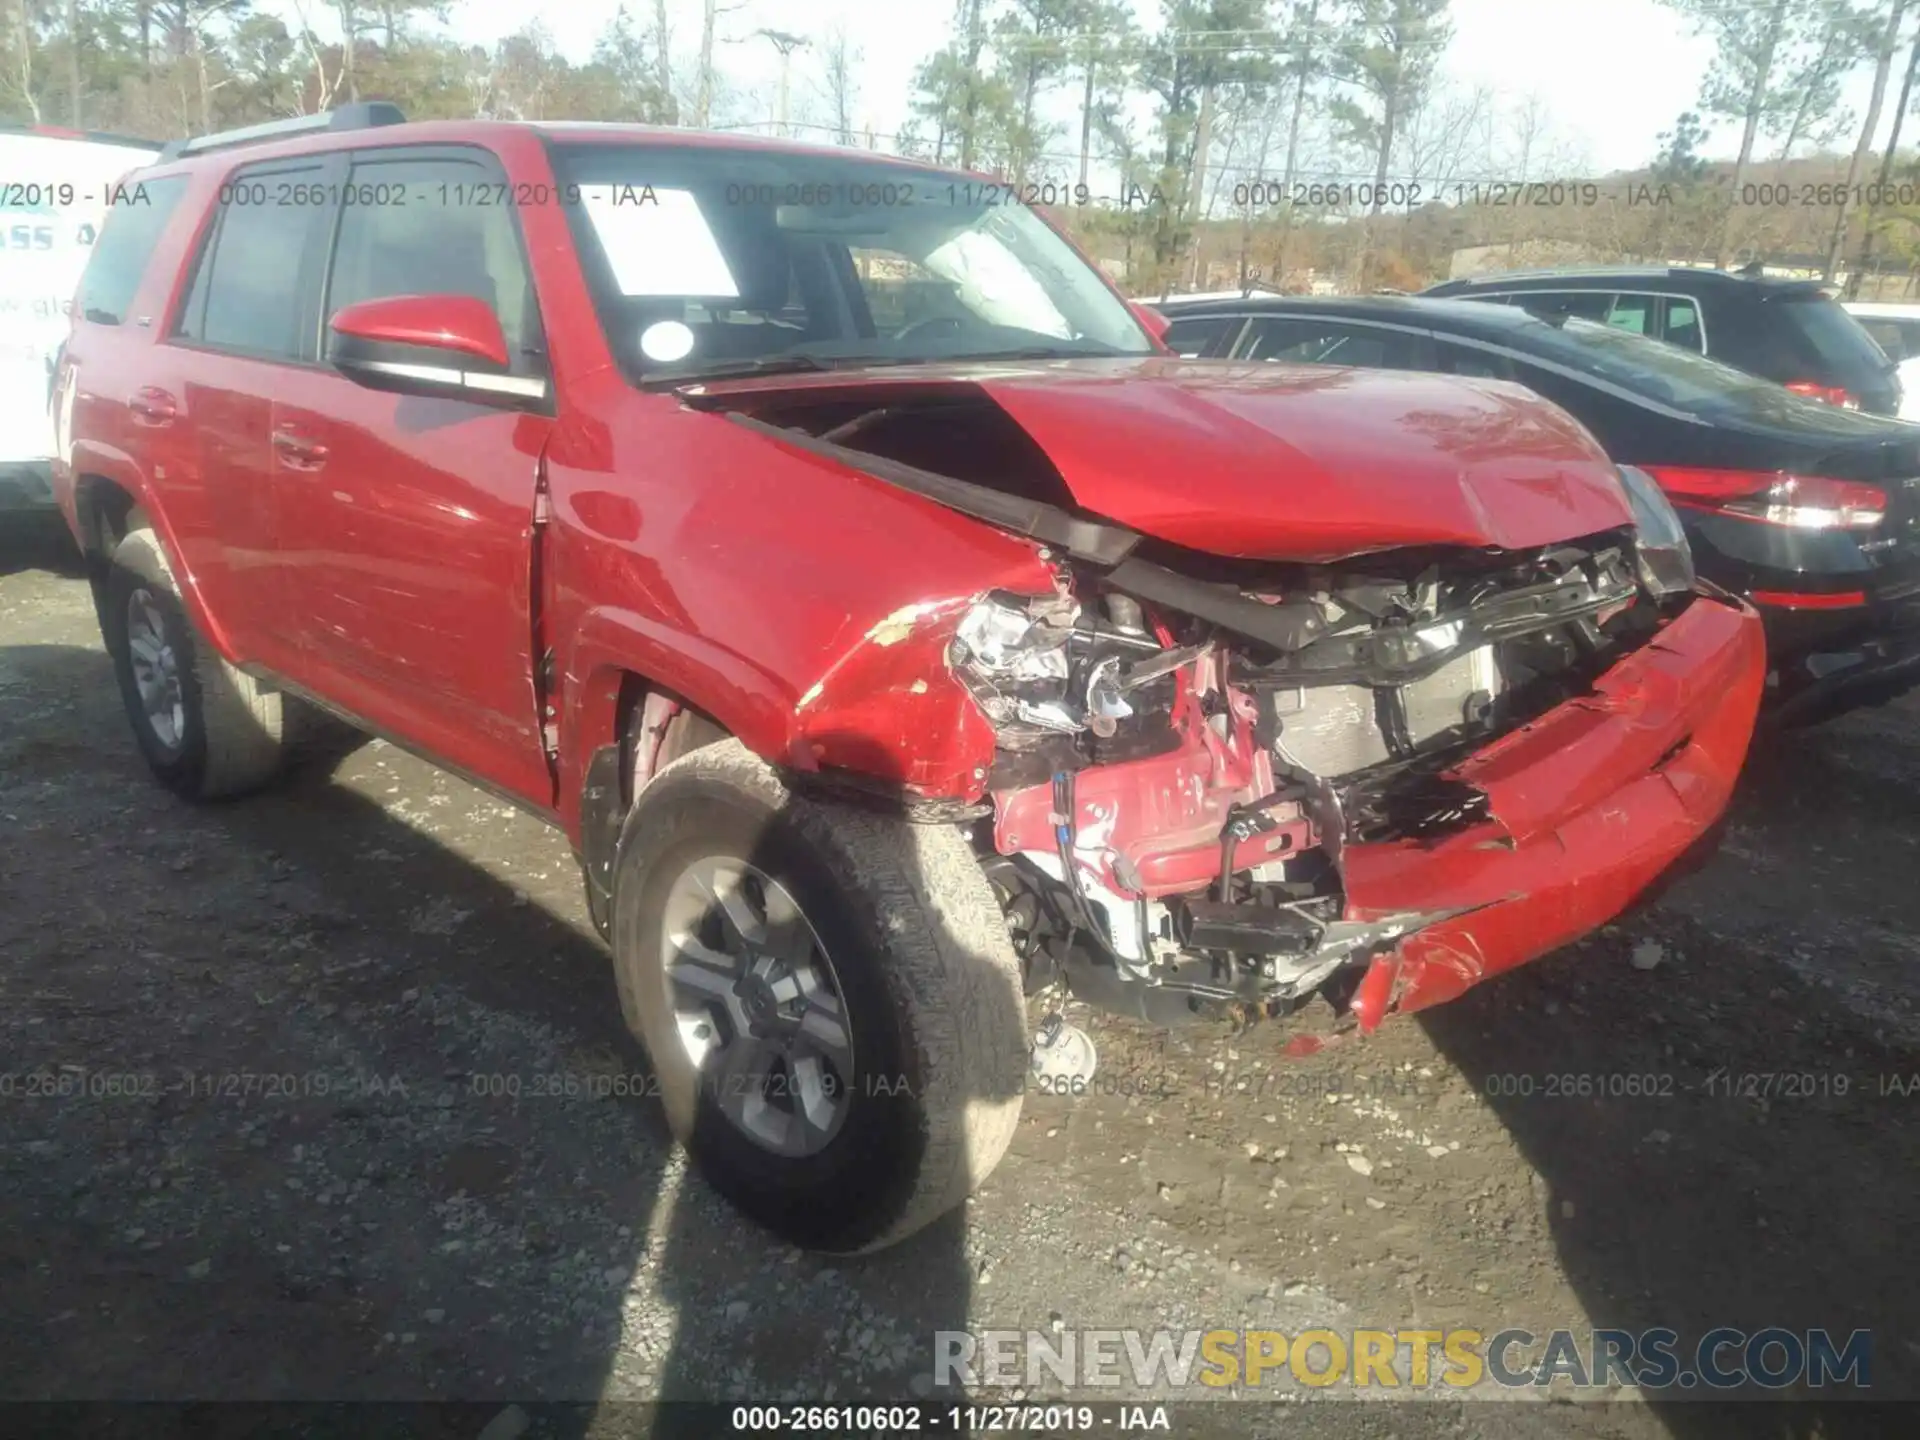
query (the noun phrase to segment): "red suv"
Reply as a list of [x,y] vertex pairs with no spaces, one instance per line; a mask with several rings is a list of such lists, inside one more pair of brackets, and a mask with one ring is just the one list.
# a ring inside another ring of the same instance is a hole
[[316,707],[406,746],[543,816],[569,836],[671,1122],[719,1189],[797,1243],[843,1252],[890,1244],[960,1201],[1003,1153],[1029,1076],[1028,995],[1055,985],[1148,1020],[1295,1012],[1320,996],[1362,1027],[1445,999],[1607,921],[1711,831],[1742,764],[1762,687],[1762,637],[1750,610],[1694,580],[1682,533],[1658,491],[1633,485],[1563,411],[1515,386],[1429,375],[1183,361],[1043,217],[993,182],[863,153],[620,127],[462,122],[409,124],[378,104],[178,145],[129,180],[84,279],[55,394],[61,504],[92,562],[104,631],[138,743],[158,778],[191,799],[234,794],[268,780]]

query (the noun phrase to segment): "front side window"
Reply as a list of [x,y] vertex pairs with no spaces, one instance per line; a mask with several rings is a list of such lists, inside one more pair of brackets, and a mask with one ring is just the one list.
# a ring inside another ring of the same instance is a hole
[[320,164],[239,172],[222,185],[219,209],[196,266],[194,281],[173,333],[203,345],[267,358],[312,361],[317,349],[308,319],[305,284],[309,242],[326,217],[318,197],[325,195]]
[[503,199],[496,173],[479,159],[375,153],[352,164],[336,237],[325,305],[327,318],[349,304],[404,295],[457,294],[483,300],[500,320],[515,373],[531,373],[539,368],[540,334],[537,309],[512,209]]
[[172,214],[185,194],[188,180],[183,175],[143,181],[131,176],[115,194],[103,228],[95,243],[79,285],[75,309],[82,318],[93,323],[117,325],[125,319],[147,265]]
[[679,380],[717,371],[992,358],[1153,354],[1153,343],[1125,303],[1052,228],[1000,186],[876,159],[710,148],[589,144],[555,147],[553,157],[586,273],[611,347],[630,378]]

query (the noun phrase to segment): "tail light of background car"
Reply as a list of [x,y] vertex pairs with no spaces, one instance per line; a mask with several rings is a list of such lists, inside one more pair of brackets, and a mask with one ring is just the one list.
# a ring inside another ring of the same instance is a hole
[[1690,509],[1715,512],[1799,529],[1863,531],[1879,526],[1885,517],[1887,498],[1881,487],[1861,482],[1772,471],[1727,470],[1680,467],[1646,467],[1675,504]]
[[1861,401],[1844,387],[1827,385],[1814,381],[1790,381],[1784,387],[1795,393],[1846,409],[1857,410],[1861,408]]

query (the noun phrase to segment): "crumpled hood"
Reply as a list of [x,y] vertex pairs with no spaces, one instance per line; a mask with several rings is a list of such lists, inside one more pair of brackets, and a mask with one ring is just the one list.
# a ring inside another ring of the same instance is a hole
[[1558,407],[1516,384],[1420,373],[1144,357],[1107,360],[957,364],[717,382],[700,388],[710,393],[871,391],[877,404],[908,400],[914,390],[976,386],[1034,437],[1085,510],[1172,543],[1229,557],[1325,561],[1382,549],[1429,545],[1528,549],[1628,525],[1632,516],[1612,463],[1589,434]]

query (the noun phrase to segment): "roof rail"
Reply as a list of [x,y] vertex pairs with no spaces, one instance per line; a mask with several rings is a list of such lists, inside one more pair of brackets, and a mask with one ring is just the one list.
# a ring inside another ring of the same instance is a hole
[[321,132],[356,130],[405,123],[407,118],[397,105],[383,100],[348,104],[315,114],[270,122],[168,142],[158,157],[162,162],[215,150]]

